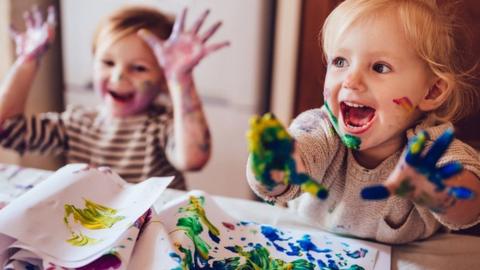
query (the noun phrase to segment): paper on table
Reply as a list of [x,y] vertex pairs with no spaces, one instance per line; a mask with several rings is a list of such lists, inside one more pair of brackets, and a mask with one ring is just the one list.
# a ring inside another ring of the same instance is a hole
[[[278,267],[289,264],[304,269],[310,269],[326,267],[333,269],[378,269],[378,260],[379,250],[366,242],[337,236],[319,231],[308,233],[301,231],[289,230],[258,223],[235,220],[222,210],[211,197],[202,192],[193,192],[167,204],[160,209],[156,218],[163,228],[156,228],[158,232],[163,232],[159,237],[151,236],[157,247],[163,247],[162,251],[153,258],[145,258],[141,261],[150,261],[149,266],[141,269],[172,269],[181,265],[195,269],[207,264],[218,269],[233,267],[233,269],[243,266],[258,267],[262,269],[266,267]],[[147,232],[156,223],[151,223],[146,227]],[[141,247],[144,240],[141,238],[136,249]],[[132,263],[139,261],[134,256]]]
[[[14,200],[0,212],[0,232],[16,239],[33,252],[43,257],[43,259],[66,267],[75,267],[84,264],[86,259],[93,260],[100,256],[155,202],[174,177],[151,178],[136,185],[128,184],[116,174],[105,167],[91,168],[84,164],[71,164],[60,169],[27,193]],[[98,211],[104,215],[100,218],[93,220],[82,220],[81,212]],[[68,242],[76,234],[76,240]]]
[[26,168],[14,165],[0,164],[0,209],[7,204],[24,193],[29,190],[34,186],[48,177],[53,172],[39,169]]

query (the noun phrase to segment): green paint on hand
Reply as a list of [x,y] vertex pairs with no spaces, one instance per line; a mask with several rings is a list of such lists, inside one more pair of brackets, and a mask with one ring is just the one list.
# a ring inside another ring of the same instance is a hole
[[273,114],[268,113],[261,117],[254,116],[250,120],[250,129],[247,136],[249,151],[251,154],[251,162],[252,170],[257,180],[270,190],[274,188],[277,184],[272,177],[272,173],[283,173],[283,180],[286,185],[290,184],[299,185],[304,192],[307,192],[320,199],[325,199],[328,194],[327,190],[308,175],[303,173],[297,173],[295,162],[293,158],[294,145],[294,141],[282,124],[277,120]]

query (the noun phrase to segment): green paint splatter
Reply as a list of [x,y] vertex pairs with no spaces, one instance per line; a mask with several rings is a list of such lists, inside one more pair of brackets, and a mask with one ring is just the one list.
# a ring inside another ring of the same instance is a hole
[[206,215],[205,211],[203,207],[205,199],[203,196],[198,197],[190,196],[189,204],[187,207],[181,208],[180,207],[179,212],[186,212],[196,216],[205,224],[206,224],[210,232],[215,236],[219,236],[219,230],[210,222],[206,216]]
[[[203,230],[202,222],[207,227],[214,226],[208,220],[205,215],[205,211],[203,207],[204,197],[197,197],[191,196],[187,207],[180,208],[179,212],[188,214],[182,217],[177,220],[177,230],[184,231],[186,236],[193,242],[194,246],[193,255],[191,250],[186,248],[179,244],[176,244],[177,249],[184,256],[178,256],[178,254],[170,254],[170,256],[178,261],[180,265],[172,270],[192,270],[211,269],[234,270],[238,269],[251,270],[314,270],[314,265],[304,259],[298,259],[292,262],[288,263],[282,260],[272,258],[268,250],[264,247],[258,244],[248,251],[239,246],[229,247],[224,247],[240,256],[238,256],[212,261],[209,255],[211,248],[200,236]],[[199,213],[205,216],[200,217]]]
[[70,204],[64,204],[64,222],[66,225],[72,236],[66,241],[74,245],[81,245],[92,244],[98,242],[97,240],[88,237],[81,233],[76,233],[72,228],[69,222],[69,217],[73,216],[74,223],[78,223],[83,227],[90,230],[94,230],[110,228],[119,221],[124,219],[124,216],[114,216],[117,214],[117,210],[101,205],[87,199],[84,199],[86,208],[82,209]]
[[359,149],[361,144],[361,140],[359,137],[353,136],[349,134],[344,134],[340,131],[338,123],[338,120],[333,113],[330,108],[328,104],[328,103],[325,102],[325,107],[327,110],[330,121],[332,124],[336,132],[339,136],[344,145],[351,149],[357,150]]
[[260,117],[255,116],[250,119],[250,128],[247,136],[249,151],[251,154],[252,169],[256,179],[269,189],[273,189],[277,184],[272,177],[272,173],[276,172],[283,173],[283,180],[285,184],[289,184],[300,185],[301,189],[321,199],[325,199],[328,194],[327,190],[308,175],[303,173],[297,173],[295,161],[292,157],[294,148],[294,140],[273,114],[268,113]]
[[99,240],[92,238],[89,237],[80,232],[81,233],[76,233],[72,231],[71,234],[71,238],[67,239],[66,241],[72,245],[75,246],[81,246],[92,245],[97,243],[100,242]]
[[395,194],[404,197],[411,193],[415,190],[415,186],[411,184],[411,179],[412,178],[408,177],[402,181],[397,189],[396,187]]

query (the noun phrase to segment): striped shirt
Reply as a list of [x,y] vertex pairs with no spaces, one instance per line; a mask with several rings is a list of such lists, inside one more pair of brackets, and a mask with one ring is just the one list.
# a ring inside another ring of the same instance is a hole
[[143,114],[122,118],[113,118],[105,114],[98,108],[87,108],[80,106],[69,106],[65,112],[61,113],[50,112],[37,114],[29,117],[22,115],[7,119],[2,125],[0,131],[0,145],[6,148],[14,150],[21,154],[27,151],[43,154],[65,154],[68,163],[85,163],[96,166],[107,166],[111,168],[128,182],[136,183],[153,176],[176,176],[170,188],[185,189],[185,182],[182,174],[174,168],[166,158],[165,151],[172,123],[172,112],[164,106],[156,105]]

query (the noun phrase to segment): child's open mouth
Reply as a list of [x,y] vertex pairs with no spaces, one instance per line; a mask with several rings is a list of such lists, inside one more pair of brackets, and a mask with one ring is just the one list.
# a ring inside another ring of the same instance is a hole
[[351,102],[344,101],[340,103],[340,107],[345,126],[349,133],[358,134],[363,132],[367,130],[370,126],[375,116],[375,109],[368,106]]
[[128,102],[132,100],[133,100],[134,96],[135,96],[134,92],[126,93],[120,93],[109,90],[108,92],[115,101],[122,102]]

